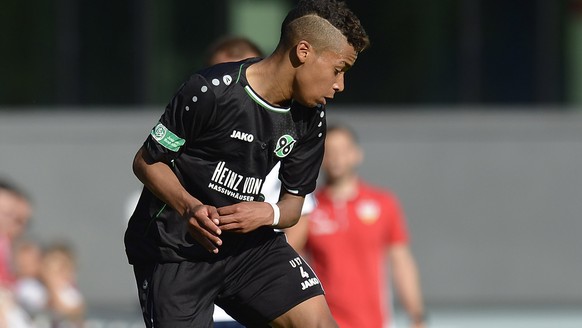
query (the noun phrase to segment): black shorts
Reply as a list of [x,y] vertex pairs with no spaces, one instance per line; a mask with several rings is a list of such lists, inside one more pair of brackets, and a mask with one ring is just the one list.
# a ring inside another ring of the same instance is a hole
[[217,304],[236,320],[247,327],[267,327],[269,323],[303,301],[323,293],[323,289],[313,271],[287,242],[284,234],[261,228],[253,238],[241,238],[234,248],[227,250],[213,260],[199,261],[188,261],[177,263],[162,263],[143,265],[134,265],[140,303],[147,327],[169,327],[173,328],[186,327],[212,327],[213,303]]

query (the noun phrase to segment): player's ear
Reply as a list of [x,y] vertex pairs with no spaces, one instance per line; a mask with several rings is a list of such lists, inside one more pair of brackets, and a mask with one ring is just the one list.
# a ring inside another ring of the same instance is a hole
[[295,48],[295,51],[297,59],[300,63],[305,63],[310,54],[314,51],[312,45],[308,42],[304,40],[300,40],[302,41],[299,41]]

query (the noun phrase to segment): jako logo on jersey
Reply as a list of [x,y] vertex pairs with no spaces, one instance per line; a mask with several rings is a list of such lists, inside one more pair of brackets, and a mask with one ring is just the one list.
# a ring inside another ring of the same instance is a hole
[[296,141],[292,136],[288,135],[283,135],[278,139],[275,151],[276,156],[282,158],[287,156],[292,150]]
[[233,138],[249,142],[249,143],[253,141],[254,140],[254,136],[252,134],[248,133],[241,132],[236,130],[233,130],[232,135],[231,133],[230,137]]

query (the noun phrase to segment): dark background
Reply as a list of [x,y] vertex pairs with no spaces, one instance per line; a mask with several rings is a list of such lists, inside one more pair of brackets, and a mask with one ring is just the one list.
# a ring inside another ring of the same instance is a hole
[[[420,0],[392,1],[347,1],[352,10],[360,17],[372,40],[372,47],[361,55],[355,68],[348,73],[347,92],[336,100],[340,104],[357,104],[440,105],[472,104],[501,105],[573,104],[575,100],[568,96],[568,23],[580,20],[579,0]],[[204,50],[217,37],[234,32],[229,30],[228,1],[147,0],[91,1],[62,0],[50,1],[27,1],[5,0],[0,3],[0,29],[2,37],[0,56],[0,106],[39,106],[82,105],[123,105],[164,104],[184,78],[202,66]]]

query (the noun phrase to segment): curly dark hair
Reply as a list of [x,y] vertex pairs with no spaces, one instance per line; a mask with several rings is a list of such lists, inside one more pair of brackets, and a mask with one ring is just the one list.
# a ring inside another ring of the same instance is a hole
[[291,22],[301,17],[308,15],[316,15],[328,21],[344,35],[357,52],[361,52],[368,47],[370,43],[369,38],[356,15],[351,11],[343,1],[329,0],[300,0],[297,6],[289,12],[282,24],[281,31],[281,39],[284,40],[289,32],[287,28]]

